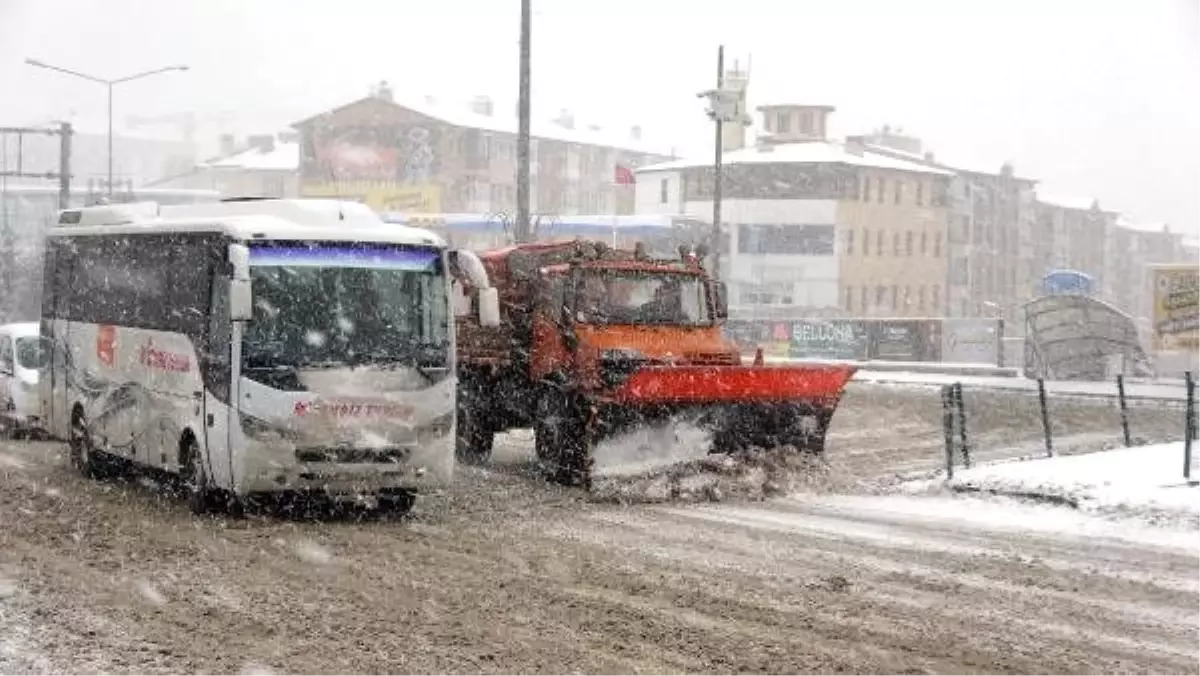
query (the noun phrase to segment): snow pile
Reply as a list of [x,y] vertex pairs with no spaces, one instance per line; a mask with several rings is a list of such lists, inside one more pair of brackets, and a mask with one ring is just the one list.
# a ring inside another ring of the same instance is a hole
[[[1180,520],[1200,524],[1200,484],[1186,482],[1183,477],[1184,452],[1182,443],[1178,442],[1047,458],[1026,459],[979,466],[968,469],[956,469],[955,477],[947,483],[954,490],[987,492],[1059,503],[1085,510],[1143,517],[1155,522]],[[1200,462],[1193,456],[1192,475],[1194,480],[1200,479]],[[1193,449],[1200,456],[1199,446]]]
[[664,469],[631,476],[613,476],[593,477],[591,499],[599,502],[636,503],[686,502],[716,502],[732,499],[760,500],[797,491],[824,492],[834,489],[838,482],[829,465],[822,459],[790,447],[768,450],[751,450],[730,455],[720,454],[708,455],[702,459],[678,464]]

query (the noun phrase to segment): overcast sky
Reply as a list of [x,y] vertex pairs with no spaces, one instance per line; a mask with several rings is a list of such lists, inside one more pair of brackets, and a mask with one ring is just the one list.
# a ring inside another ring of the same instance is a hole
[[[548,119],[560,108],[573,109],[579,122],[618,127],[641,124],[647,138],[687,156],[710,152],[712,135],[696,93],[713,85],[717,44],[726,43],[727,59],[751,60],[751,105],[779,101],[834,104],[833,132],[840,136],[891,123],[919,136],[943,159],[991,168],[1012,160],[1020,174],[1042,179],[1044,190],[1065,196],[1092,196],[1139,219],[1167,221],[1183,232],[1200,229],[1200,69],[1200,20],[1196,0],[748,0],[735,3],[665,0],[535,0],[534,74],[535,114]],[[387,78],[402,98],[436,94],[441,100],[466,100],[479,93],[492,95],[500,113],[511,111],[515,101],[519,2],[509,0],[0,0],[0,125],[37,123],[70,115],[103,123],[103,88],[22,64],[27,56],[102,77],[116,77],[177,62],[192,69],[123,85],[118,91],[115,117],[162,115],[195,109],[214,124],[231,115],[239,132],[269,131],[364,94],[372,82]]]

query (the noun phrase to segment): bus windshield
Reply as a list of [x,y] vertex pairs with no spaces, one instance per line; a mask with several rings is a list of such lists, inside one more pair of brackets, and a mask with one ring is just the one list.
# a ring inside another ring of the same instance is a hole
[[686,273],[614,269],[587,269],[578,277],[576,289],[576,321],[592,324],[610,324],[709,325],[711,321],[705,285],[699,275]]
[[448,363],[449,338],[446,282],[440,250],[435,248],[373,243],[320,243],[256,242],[251,245],[251,280],[255,314],[246,327],[243,349],[244,366],[249,369],[261,368],[381,365],[444,366]]

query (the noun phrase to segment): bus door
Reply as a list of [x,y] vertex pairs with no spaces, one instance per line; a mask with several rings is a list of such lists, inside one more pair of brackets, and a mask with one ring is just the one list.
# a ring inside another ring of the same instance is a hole
[[237,369],[240,337],[235,340],[233,323],[230,319],[229,282],[223,275],[216,273],[211,276],[211,298],[207,344],[209,374],[206,378],[204,416],[205,448],[208,458],[207,469],[214,484],[222,488],[233,489],[232,438],[233,426],[240,424],[237,417]]

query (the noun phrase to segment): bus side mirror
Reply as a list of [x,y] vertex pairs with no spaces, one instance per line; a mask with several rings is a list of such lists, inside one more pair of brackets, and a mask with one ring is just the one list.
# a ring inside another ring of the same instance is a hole
[[250,252],[249,247],[243,244],[234,243],[228,245],[227,254],[227,259],[230,265],[231,278],[229,288],[230,320],[235,321],[249,321],[253,315],[253,309],[250,278]]
[[722,321],[728,318],[728,308],[727,287],[725,282],[718,281],[713,283],[714,316],[718,321]]
[[231,277],[235,280],[250,280],[250,250],[245,244],[228,244],[227,258],[231,268]]
[[499,304],[498,290],[493,287],[484,288],[478,289],[477,296],[480,325],[484,327],[496,327],[501,325]]
[[229,292],[230,320],[235,321],[250,321],[253,316],[253,307],[250,280],[233,279],[229,281]]

